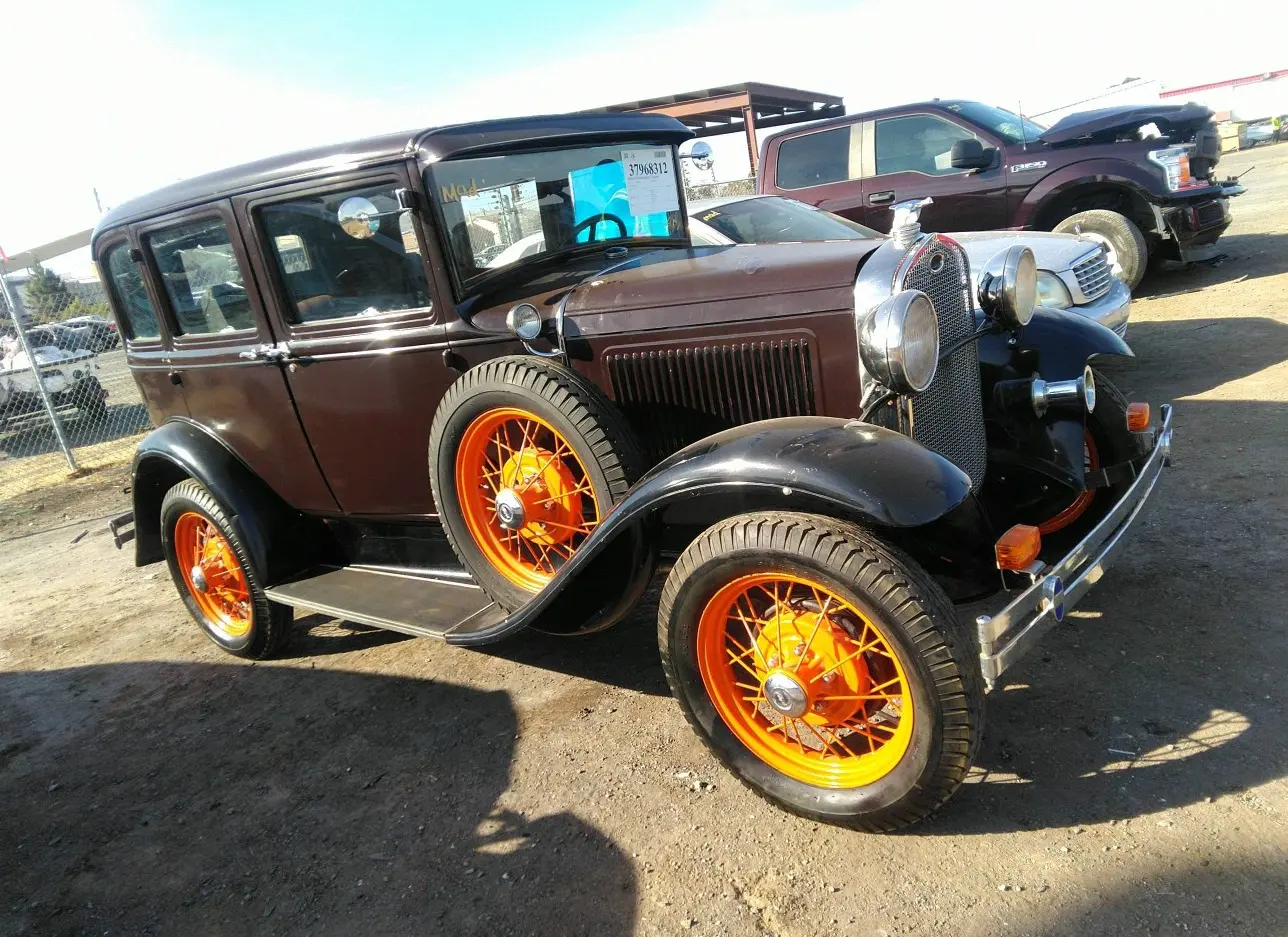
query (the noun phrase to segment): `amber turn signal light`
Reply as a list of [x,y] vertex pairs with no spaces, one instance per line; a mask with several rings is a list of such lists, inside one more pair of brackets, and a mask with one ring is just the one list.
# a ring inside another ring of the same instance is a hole
[[1037,527],[1019,524],[1012,527],[995,543],[995,551],[997,564],[1000,569],[1019,571],[1025,569],[1037,559],[1041,549],[1041,534]]
[[1150,405],[1146,402],[1130,402],[1127,408],[1126,420],[1128,430],[1134,432],[1143,432],[1150,426]]

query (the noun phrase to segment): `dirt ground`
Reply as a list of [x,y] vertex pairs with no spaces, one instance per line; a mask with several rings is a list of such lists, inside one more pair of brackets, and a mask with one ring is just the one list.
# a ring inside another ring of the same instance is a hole
[[[162,567],[134,569],[97,522],[66,525],[0,543],[0,577],[9,610],[0,629],[0,934],[461,934],[942,935],[1288,935],[1288,629],[1286,625],[1288,392],[1288,144],[1226,158],[1223,170],[1256,165],[1218,265],[1156,273],[1141,289],[1128,336],[1139,357],[1113,373],[1133,398],[1176,402],[1176,456],[1123,559],[1070,620],[1006,678],[990,700],[985,743],[973,778],[935,819],[904,835],[870,837],[786,816],[743,789],[707,756],[667,694],[654,645],[652,607],[606,634],[572,641],[524,635],[485,654],[308,617],[288,659],[252,666],[221,654],[191,625]],[[105,487],[92,504],[114,510]],[[77,517],[72,502],[49,508]]]

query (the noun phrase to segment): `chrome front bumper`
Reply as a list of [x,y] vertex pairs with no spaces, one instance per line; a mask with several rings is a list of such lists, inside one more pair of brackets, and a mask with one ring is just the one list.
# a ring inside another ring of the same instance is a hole
[[1160,409],[1161,423],[1155,432],[1153,449],[1127,492],[1097,526],[1071,551],[1055,565],[1031,570],[1032,584],[998,613],[977,618],[981,671],[989,690],[1003,672],[1028,652],[1045,633],[1057,624],[1103,576],[1123,546],[1125,536],[1157,483],[1163,468],[1170,465],[1172,407],[1164,404]]

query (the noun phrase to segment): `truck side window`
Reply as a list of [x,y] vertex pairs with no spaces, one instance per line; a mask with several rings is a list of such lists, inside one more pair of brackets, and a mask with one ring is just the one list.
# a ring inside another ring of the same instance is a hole
[[146,241],[153,255],[169,298],[179,332],[186,335],[220,333],[255,329],[255,324],[242,274],[224,223],[216,218],[208,218],[159,230],[148,235]]
[[156,317],[147,294],[138,265],[129,258],[130,248],[123,243],[111,249],[106,256],[105,267],[120,313],[124,316],[127,337],[137,339],[154,339],[159,337],[159,329]]
[[[399,210],[393,182],[315,195],[268,205],[257,211],[285,288],[288,319],[301,323],[430,307],[429,292],[416,234],[409,213]],[[354,211],[363,212],[355,221]]]
[[776,186],[781,189],[798,189],[857,178],[857,172],[851,172],[851,135],[858,125],[848,125],[824,131],[809,133],[783,141],[779,148],[777,159]]
[[973,134],[954,123],[932,115],[913,115],[877,120],[875,132],[876,171],[878,175],[910,171],[933,175],[941,175],[959,172],[951,167],[950,156],[952,145],[959,140],[975,138]]

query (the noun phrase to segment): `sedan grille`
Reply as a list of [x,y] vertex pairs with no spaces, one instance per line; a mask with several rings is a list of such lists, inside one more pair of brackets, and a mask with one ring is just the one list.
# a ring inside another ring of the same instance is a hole
[[615,401],[643,440],[653,463],[705,436],[734,426],[777,417],[812,415],[816,412],[812,352],[808,339],[800,338],[685,347],[669,347],[607,354],[604,359]]
[[[972,340],[940,362],[936,376],[927,390],[913,397],[913,438],[951,461],[968,474],[977,489],[984,479],[987,453],[977,346]],[[972,334],[977,328],[969,292],[968,262],[960,246],[946,238],[936,237],[917,252],[903,274],[900,289],[919,289],[931,299],[937,314],[941,348],[947,348]]]
[[1073,271],[1083,294],[1088,302],[1094,302],[1106,294],[1112,282],[1112,272],[1103,250],[1097,250],[1094,254],[1074,266]]

